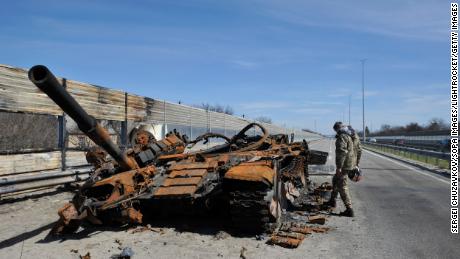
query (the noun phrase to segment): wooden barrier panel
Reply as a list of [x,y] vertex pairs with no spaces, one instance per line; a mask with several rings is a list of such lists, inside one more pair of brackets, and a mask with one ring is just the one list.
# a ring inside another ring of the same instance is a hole
[[58,115],[62,115],[62,112],[60,108],[34,85],[30,81],[27,76],[27,71],[22,69],[10,67],[4,65],[0,65],[0,110],[15,112],[25,112],[47,114]]
[[86,162],[85,152],[83,151],[67,151],[66,154],[66,165],[69,167],[74,167],[88,165],[87,160]]
[[37,171],[57,169],[61,167],[61,152],[55,151],[56,152],[33,153],[26,154],[4,155],[0,156],[0,176],[17,174],[20,173],[24,173],[33,171]]

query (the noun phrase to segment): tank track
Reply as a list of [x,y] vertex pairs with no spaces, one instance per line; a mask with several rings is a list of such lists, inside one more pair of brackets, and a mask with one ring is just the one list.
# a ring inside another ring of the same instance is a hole
[[247,233],[257,233],[270,232],[275,227],[277,219],[272,216],[270,212],[270,203],[273,191],[270,188],[262,184],[254,184],[254,187],[244,182],[235,181],[232,185],[228,193],[229,197],[229,202],[230,214],[233,226],[233,227],[242,232]]

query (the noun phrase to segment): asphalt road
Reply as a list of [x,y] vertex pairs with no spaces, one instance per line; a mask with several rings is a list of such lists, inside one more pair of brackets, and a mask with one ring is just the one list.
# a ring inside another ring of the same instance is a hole
[[[344,221],[344,217],[330,222],[336,225],[337,229],[329,234],[326,241],[330,244],[317,256],[324,257],[365,258],[460,258],[460,237],[450,233],[450,226],[449,179],[370,152],[365,150],[360,167],[364,170],[364,180],[358,183],[349,182],[351,194],[356,216],[352,221]],[[332,154],[334,148],[332,140],[325,140],[312,145],[311,147],[326,150],[331,147]],[[335,157],[331,154],[329,163],[333,163]],[[306,246],[316,246],[307,242]]]
[[[285,249],[280,247],[266,245],[264,240],[258,240],[254,237],[233,237],[225,234],[223,238],[216,238],[221,228],[210,227],[206,224],[195,227],[184,225],[162,227],[161,233],[148,231],[134,234],[124,229],[97,229],[61,239],[47,239],[46,235],[57,218],[56,212],[72,195],[68,193],[56,192],[12,203],[5,203],[0,206],[0,258],[76,258],[89,252],[93,258],[109,258],[112,254],[119,253],[119,246],[132,248],[135,254],[133,258],[239,258],[242,250],[247,258],[460,258],[460,237],[449,233],[449,184],[447,178],[419,170],[387,158],[364,152],[361,165],[365,173],[364,180],[358,183],[349,183],[356,218],[330,216],[326,224],[331,227],[331,231],[325,234],[314,234],[307,237],[298,249]],[[313,166],[311,170],[312,180],[318,183],[329,181],[334,169],[334,140],[323,140],[312,142],[311,148],[331,152],[328,162],[325,166]],[[340,200],[337,212],[344,209]]]

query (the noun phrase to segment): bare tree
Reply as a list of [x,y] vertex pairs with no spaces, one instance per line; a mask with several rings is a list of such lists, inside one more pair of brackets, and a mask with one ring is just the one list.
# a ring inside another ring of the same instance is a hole
[[225,106],[218,104],[212,105],[208,103],[202,103],[200,104],[195,104],[191,106],[193,107],[203,109],[208,111],[212,111],[220,113],[224,113],[226,114],[233,115],[234,113],[233,108],[230,106],[229,105]]
[[422,131],[423,129],[422,125],[421,127],[417,122],[412,122],[405,126],[405,131],[408,132],[413,132]]
[[445,123],[443,119],[437,118],[432,118],[424,127],[416,122],[412,122],[404,126],[391,126],[387,124],[383,124],[379,130],[370,134],[374,135],[395,135],[409,133],[425,131],[449,130],[449,125]]
[[234,113],[234,111],[232,107],[228,105],[225,107],[224,113],[231,115],[235,114]]
[[438,118],[434,118],[432,119],[431,119],[426,127],[426,130],[444,130],[449,129],[449,127],[442,119]]
[[257,121],[271,124],[272,123],[272,119],[270,117],[264,116],[258,116],[260,117],[256,117],[255,120]]

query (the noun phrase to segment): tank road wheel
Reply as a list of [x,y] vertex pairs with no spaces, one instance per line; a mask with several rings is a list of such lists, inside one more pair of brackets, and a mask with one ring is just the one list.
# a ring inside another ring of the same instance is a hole
[[274,196],[274,187],[260,182],[254,182],[233,180],[228,182],[229,206],[232,223],[233,227],[238,230],[245,233],[254,233],[271,232],[277,225],[280,221],[281,215],[281,203]]

